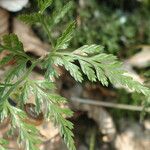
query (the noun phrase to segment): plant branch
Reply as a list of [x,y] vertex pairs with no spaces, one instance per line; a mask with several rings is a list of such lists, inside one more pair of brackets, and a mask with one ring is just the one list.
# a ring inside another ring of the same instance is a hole
[[[117,104],[109,102],[97,101],[96,101],[92,99],[85,99],[76,97],[72,97],[71,100],[73,103],[78,103],[76,102],[83,104],[91,105],[100,106],[112,108],[121,109],[133,111],[143,111],[144,107],[140,106],[135,106],[124,104]],[[150,112],[150,109],[147,109],[144,111],[149,112]]]

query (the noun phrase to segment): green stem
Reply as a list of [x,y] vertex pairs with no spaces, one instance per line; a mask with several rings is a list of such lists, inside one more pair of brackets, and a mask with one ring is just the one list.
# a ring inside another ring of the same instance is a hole
[[95,140],[96,136],[96,129],[92,129],[91,132],[90,142],[90,146],[89,150],[94,150],[95,148],[95,142],[96,138]]
[[7,84],[3,83],[0,83],[0,87],[11,86],[13,86],[13,84],[9,84],[5,83]]
[[54,43],[52,39],[50,31],[47,24],[44,19],[41,19],[41,21],[43,25],[43,27],[48,36],[50,43],[51,41],[52,48],[54,48]]

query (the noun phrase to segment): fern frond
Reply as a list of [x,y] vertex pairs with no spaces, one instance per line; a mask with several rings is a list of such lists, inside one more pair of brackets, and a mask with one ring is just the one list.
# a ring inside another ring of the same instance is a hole
[[37,24],[35,23],[40,23],[41,22],[41,18],[42,20],[44,16],[42,14],[38,13],[33,13],[31,14],[23,14],[18,17],[20,20],[27,24],[32,25]]
[[[38,0],[39,8],[39,12],[36,12],[28,15],[24,14],[26,15],[21,15],[18,17],[19,19],[27,24],[34,25],[38,23],[39,24],[47,31],[51,31],[53,27],[61,21],[61,19],[63,19],[66,13],[70,10],[72,6],[72,2],[67,3],[65,6],[58,11],[56,11],[51,15],[53,16],[50,16],[43,14],[46,8],[50,6],[52,2],[52,0]],[[49,34],[48,32],[47,34]]]
[[[61,136],[63,137],[66,144],[69,150],[75,150],[72,130],[74,125],[69,121],[64,118],[67,117],[71,117],[73,113],[69,109],[60,107],[60,104],[63,104],[67,102],[67,100],[57,94],[54,94],[55,85],[51,82],[54,77],[58,77],[59,75],[55,67],[56,66],[60,66],[65,68],[71,75],[76,81],[83,82],[83,75],[87,76],[88,79],[92,82],[100,81],[103,85],[108,86],[109,81],[114,85],[119,84],[132,90],[143,94],[150,100],[150,90],[146,87],[134,80],[130,77],[124,74],[127,73],[122,69],[122,65],[117,59],[114,55],[107,54],[103,53],[103,47],[99,45],[86,45],[79,48],[73,51],[67,52],[66,48],[68,48],[70,42],[73,36],[75,25],[74,21],[70,23],[60,37],[55,41],[54,40],[51,35],[51,30],[64,18],[65,14],[69,11],[72,6],[72,2],[67,3],[64,7],[59,10],[54,12],[51,17],[43,13],[51,4],[53,0],[37,0],[39,9],[39,11],[30,15],[23,15],[19,18],[23,21],[28,24],[33,25],[38,23],[43,29],[47,34],[47,36],[52,46],[52,50],[48,54],[37,59],[32,58],[27,55],[24,51],[23,45],[16,35],[12,34],[4,36],[3,39],[2,44],[0,44],[0,52],[7,50],[9,51],[9,55],[4,57],[0,62],[0,66],[6,64],[15,58],[15,63],[14,67],[5,75],[4,83],[0,83],[0,121],[4,120],[6,117],[10,116],[12,129],[17,128],[19,129],[19,135],[18,142],[23,145],[26,145],[25,150],[36,150],[39,140],[37,140],[38,132],[35,127],[25,122],[26,117],[27,117],[24,110],[22,110],[24,104],[28,102],[30,95],[34,96],[35,100],[36,110],[37,113],[41,112],[44,105],[45,111],[45,118],[48,120],[52,120],[57,127],[59,127]],[[30,74],[37,65],[41,66],[42,69],[46,69],[45,80],[40,81],[34,80],[30,80],[29,77]],[[15,89],[18,93],[18,99],[16,107],[11,106],[8,101],[11,96],[15,93]],[[26,68],[26,65],[29,60],[31,64],[30,68]],[[149,102],[148,102],[146,106],[149,106]],[[0,146],[4,146],[0,142]]]
[[39,9],[40,11],[40,13],[42,13],[51,5],[53,0],[37,0]]
[[26,68],[27,60],[25,59],[21,59],[23,60],[19,60],[18,62],[19,63],[15,65],[14,68],[12,68],[6,72],[5,78],[5,82],[7,83],[11,83],[9,82],[15,78],[15,77],[19,77],[24,74],[25,70],[26,72]]
[[53,64],[53,59],[50,58],[52,57],[49,57],[43,61],[42,66],[43,69],[46,69],[45,77],[47,80],[51,80],[51,81],[55,78],[53,77],[58,77],[59,75],[58,76],[57,72],[52,64]]
[[94,44],[92,45],[85,45],[81,47],[74,51],[74,54],[77,54],[83,56],[84,55],[88,55],[93,54],[91,55],[96,54],[98,54],[102,52],[104,48],[103,46]]
[[75,80],[81,82],[83,80],[82,75],[80,71],[80,68],[76,65],[74,64],[72,60],[68,60],[71,58],[68,59],[67,57],[63,57],[62,60],[64,66],[66,70],[70,72],[71,76],[75,78]]
[[57,106],[50,101],[48,102],[47,100],[47,110],[48,108],[47,112],[46,117],[49,119],[53,120],[56,125],[60,128],[60,133],[62,137],[63,137],[66,144],[69,150],[76,150],[74,143],[73,136],[74,138],[74,136],[71,130],[73,129],[73,124],[69,121],[63,118],[65,117],[62,116],[67,116],[71,117],[73,112],[68,109],[59,109],[61,108]]
[[[65,142],[70,150],[75,150],[75,149],[72,130],[73,126],[73,124],[64,118],[67,117],[71,117],[73,113],[69,109],[65,108],[61,108],[59,105],[67,102],[67,99],[56,94],[50,93],[50,90],[52,90],[55,88],[54,84],[49,82],[46,80],[38,82],[34,81],[28,80],[28,84],[31,84],[29,85],[25,84],[23,97],[24,97],[26,101],[26,97],[29,95],[28,91],[33,92],[35,97],[36,105],[36,110],[39,111],[40,111],[43,104],[46,109],[46,113],[45,115],[48,120],[52,120],[60,129],[61,136],[63,137]],[[46,105],[45,103],[46,101]],[[27,88],[28,87],[30,88]]]
[[63,32],[62,36],[59,37],[56,44],[55,48],[56,50],[61,49],[66,49],[68,47],[70,39],[71,40],[72,39],[74,30],[75,28],[75,22],[71,22],[67,27],[65,31]]
[[[24,58],[29,59],[29,55],[28,57],[24,51],[23,45],[21,41],[18,39],[17,35],[13,34],[6,34],[8,35],[4,35],[2,41],[2,43],[4,44],[0,45],[0,49],[3,51],[5,50],[9,51],[11,55],[15,57],[17,56]],[[9,58],[7,57],[3,59],[7,59],[6,58],[8,59]]]
[[72,7],[72,2],[71,1],[69,2],[65,5],[64,5],[63,9],[62,7],[59,11],[54,11],[54,13],[52,15],[52,23],[51,21],[49,25],[52,26],[53,26],[57,24],[62,20],[60,19],[63,19],[66,14]]
[[38,144],[40,143],[39,139],[37,138],[38,136],[38,131],[34,126],[29,124],[25,122],[26,116],[25,112],[20,109],[14,107],[9,104],[7,100],[5,103],[1,104],[0,111],[0,117],[1,121],[5,119],[5,118],[9,116],[11,118],[11,122],[10,123],[12,128],[11,129],[11,130],[15,130],[15,129],[19,130],[19,132],[18,143],[24,145],[25,143],[25,150],[38,150],[37,145]]
[[40,141],[37,137],[38,135],[38,131],[34,126],[29,124],[24,121],[26,118],[27,117],[25,113],[21,110],[17,108],[13,107],[8,104],[7,105],[8,109],[10,112],[11,118],[11,122],[12,126],[14,129],[18,129],[19,130],[19,134],[18,141],[20,144],[25,144],[25,150],[37,150],[39,149],[37,145],[38,143],[39,145]]
[[27,103],[27,102],[29,98],[30,93],[31,95],[31,89],[30,84],[27,79],[24,83],[24,85],[22,87],[22,91],[20,95],[20,99],[21,101],[19,102],[24,104]]
[[94,69],[93,70],[92,65],[82,60],[79,60],[79,64],[80,62],[81,69],[86,76],[87,74],[88,79],[93,82],[97,80],[95,79],[98,77],[96,77]]
[[[72,52],[56,52],[56,53],[53,59],[55,60],[54,63],[56,65],[64,66],[71,74],[75,79],[76,81],[80,81],[81,82],[83,78],[81,72],[83,72],[86,76],[87,74],[88,79],[93,82],[94,81],[99,80],[102,84],[107,86],[109,81],[114,85],[118,84],[128,88],[133,91],[147,95],[150,91],[149,89],[138,82],[134,80],[130,77],[125,75],[126,71],[123,70],[122,63],[120,63],[114,55],[109,54],[101,53],[102,47],[97,45],[88,46],[86,45]],[[75,65],[75,61],[79,61],[81,69]],[[93,54],[94,55],[89,55],[89,54]],[[99,55],[98,53],[99,50]]]
[[18,38],[15,34],[10,34],[8,35],[4,35],[3,38],[3,47],[12,52],[18,52],[16,53],[24,52],[22,41],[21,43]]

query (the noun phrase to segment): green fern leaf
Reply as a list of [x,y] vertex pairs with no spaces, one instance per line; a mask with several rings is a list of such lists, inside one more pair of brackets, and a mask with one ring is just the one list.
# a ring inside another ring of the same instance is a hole
[[30,83],[27,81],[26,81],[23,86],[22,89],[22,91],[20,96],[21,104],[23,102],[24,105],[28,100],[29,98],[30,93],[31,95],[31,90]]
[[[78,78],[80,78],[72,74],[74,68],[77,70],[74,73],[77,72],[76,75],[78,74],[81,77],[83,76],[80,74],[82,70],[84,74],[86,74],[90,81],[96,81],[96,78],[104,85],[108,86],[108,80],[113,84],[115,85],[118,84],[128,88],[133,91],[144,94],[144,95],[148,96],[150,91],[149,89],[138,82],[134,80],[130,77],[125,75],[125,71],[122,68],[122,63],[118,62],[116,56],[109,54],[102,53],[98,53],[99,49],[101,52],[101,47],[96,45],[88,46],[87,45],[78,49],[73,52],[68,53],[66,52],[61,52],[57,53],[57,54],[59,58],[56,62],[62,66],[63,65],[65,66],[66,70],[70,70],[70,74],[75,78],[75,80],[82,82],[82,77],[80,81]],[[76,68],[75,67],[74,64],[72,65],[73,61],[74,63],[76,61],[79,61],[81,68]],[[62,60],[65,59],[65,62]],[[89,54],[93,54],[92,56]],[[96,77],[95,75],[96,72]],[[71,66],[70,64],[71,62]]]
[[20,15],[18,18],[25,23],[31,25],[38,23],[42,22],[41,21],[42,18],[43,20],[43,15],[38,13],[31,13],[33,14],[25,15],[27,14],[23,15]]
[[101,82],[103,86],[108,86],[109,82],[108,84],[108,80],[106,76],[104,71],[102,70],[101,65],[100,67],[98,63],[96,66],[94,62],[94,67],[96,71],[97,79]]
[[12,119],[11,123],[13,127],[13,128],[17,128],[19,130],[19,134],[18,141],[19,143],[23,143],[24,141],[25,145],[25,150],[39,150],[39,147],[38,149],[37,144],[40,144],[40,140],[37,138],[38,134],[38,130],[33,126],[24,122],[24,121],[26,118],[26,114],[21,110],[17,108],[10,106],[7,102],[7,108],[8,108],[11,115],[11,119]]
[[55,27],[53,26],[57,24],[62,20],[60,19],[63,19],[66,14],[72,7],[72,2],[71,1],[68,3],[62,8],[58,11],[55,11],[52,16],[52,20],[53,21],[49,22],[49,26],[51,27]]
[[74,143],[73,136],[74,138],[74,136],[71,130],[73,129],[73,124],[69,121],[65,119],[64,119],[63,115],[71,117],[69,116],[72,116],[73,112],[68,109],[62,109],[59,107],[49,102],[47,102],[48,110],[46,115],[48,119],[53,119],[55,124],[60,128],[60,133],[62,137],[63,137],[66,144],[69,150],[76,150]]
[[23,60],[18,61],[18,64],[9,70],[6,74],[5,78],[5,82],[8,83],[16,77],[19,77],[22,73],[23,75],[26,69],[26,66],[27,60],[23,59],[25,60],[21,59]]
[[73,64],[72,60],[70,61],[67,57],[63,57],[65,58],[62,58],[63,64],[66,70],[70,72],[71,76],[77,81],[82,82],[83,78],[81,73],[80,70],[80,69],[77,65]]
[[95,72],[92,67],[92,65],[82,60],[79,60],[80,65],[82,70],[85,75],[87,75],[88,79],[93,82],[94,81],[96,81],[96,77]]
[[[12,60],[9,58],[14,57],[16,59],[20,58],[22,59],[26,59],[30,60],[30,58],[24,51],[23,45],[21,41],[18,39],[17,35],[13,34],[6,34],[8,35],[4,35],[2,39],[2,41],[3,45],[0,45],[0,46],[3,52],[3,50],[5,50],[9,51],[9,55],[5,57],[4,58],[1,63],[4,64],[5,62],[6,60],[6,62],[10,60],[8,59]],[[10,56],[11,55],[13,56]]]
[[39,9],[40,11],[40,13],[42,13],[51,5],[53,0],[37,0]]
[[61,95],[53,94],[48,94],[48,99],[49,99],[54,103],[60,104],[68,102],[67,101],[67,99],[66,98],[59,96]]
[[98,45],[94,44],[92,45],[85,45],[74,51],[75,54],[85,55],[86,54],[97,54],[102,52],[104,48],[105,47]]
[[56,66],[64,66],[67,71],[69,71],[69,72],[73,78],[77,81],[82,82],[83,78],[81,72],[80,73],[80,68],[76,65],[72,62],[74,62],[74,58],[68,57],[53,57],[54,63]]
[[71,22],[67,27],[66,29],[60,38],[58,38],[56,46],[55,45],[56,50],[61,49],[66,49],[68,47],[69,43],[69,42],[72,38],[75,26],[75,22]]
[[21,43],[18,38],[15,34],[8,34],[10,35],[5,35],[3,36],[3,40],[4,44],[3,47],[13,53],[19,53],[17,54],[24,52],[22,41]]
[[2,66],[9,63],[10,61],[14,59],[14,55],[8,55],[4,57],[0,62],[0,66]]
[[57,71],[55,69],[53,65],[53,60],[50,56],[49,58],[45,60],[42,64],[43,69],[46,69],[45,77],[48,81],[49,80],[53,81],[54,77],[58,77]]
[[56,87],[54,83],[47,80],[36,80],[34,81],[38,87],[45,90],[49,90],[56,89]]

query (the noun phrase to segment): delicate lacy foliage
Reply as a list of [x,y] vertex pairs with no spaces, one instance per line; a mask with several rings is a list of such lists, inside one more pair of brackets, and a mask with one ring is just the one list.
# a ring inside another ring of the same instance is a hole
[[[103,85],[108,86],[108,81],[115,85],[117,84],[122,85],[129,88],[130,89],[139,93],[143,93],[145,95],[149,95],[149,89],[138,82],[134,81],[131,77],[125,75],[125,71],[123,70],[122,65],[117,59],[116,57],[110,54],[101,53],[102,47],[97,45],[92,45],[90,46],[86,45],[70,53],[64,52],[56,52],[56,56],[52,57],[55,65],[57,65],[64,66],[77,81],[82,82],[83,79],[82,74],[83,73],[87,76],[90,81],[100,81]],[[79,61],[80,67],[82,68],[80,68],[73,62]],[[98,49],[100,54],[96,54],[94,53],[98,53]]]
[[45,10],[47,8],[51,5],[52,1],[53,0],[37,0],[38,2],[38,6],[41,13],[43,13]]
[[[43,14],[43,10],[40,6],[40,8],[39,12],[34,13],[27,15],[20,15],[19,18],[26,23],[32,25],[32,24],[41,23],[42,21],[41,27],[42,25],[45,30],[45,27],[44,27],[46,23],[46,27],[47,26],[49,31],[57,24],[63,19],[67,12],[71,9],[72,5],[72,2],[67,3],[62,9],[61,7],[59,11],[54,11],[52,15],[53,16],[45,16],[45,14]],[[39,3],[43,3],[41,2],[43,1],[39,0]],[[46,4],[46,1],[48,1],[48,0],[44,0]],[[51,3],[48,3],[49,6]],[[49,1],[51,2],[51,0],[49,0]],[[45,6],[44,9],[45,11]]]
[[[66,108],[61,108],[60,104],[66,103],[68,101],[66,99],[54,93],[55,86],[51,79],[59,76],[54,66],[63,66],[66,70],[70,72],[71,76],[77,81],[82,82],[83,80],[83,75],[86,75],[89,80],[93,82],[100,81],[104,86],[108,86],[109,81],[113,84],[119,84],[124,86],[139,93],[143,93],[145,96],[150,97],[149,93],[149,89],[140,84],[124,74],[125,72],[122,68],[122,66],[115,56],[108,54],[103,53],[103,47],[99,45],[86,45],[79,48],[73,51],[66,51],[72,38],[75,26],[74,22],[70,22],[60,37],[56,39],[52,39],[51,35],[51,31],[56,24],[60,22],[60,21],[71,7],[71,3],[66,4],[63,8],[60,9],[60,12],[53,12],[52,17],[44,15],[44,11],[52,4],[52,0],[38,0],[39,12],[29,15],[23,15],[19,18],[26,23],[33,24],[37,23],[41,25],[46,33],[52,46],[50,53],[38,59],[32,58],[30,57],[24,52],[23,45],[18,39],[16,35],[12,34],[4,36],[2,42],[3,43],[0,47],[0,52],[7,50],[9,51],[9,54],[3,58],[0,62],[0,66],[3,66],[9,63],[10,61],[15,60],[15,67],[10,70],[6,75],[4,83],[0,83],[0,120],[3,121],[6,117],[10,116],[11,122],[12,130],[19,129],[19,134],[18,141],[21,145],[25,145],[25,150],[36,150],[39,142],[36,138],[38,134],[38,132],[35,127],[31,125],[26,123],[25,120],[27,117],[25,112],[23,108],[24,104],[28,103],[31,95],[35,97],[36,109],[34,110],[38,113],[40,113],[44,107],[45,109],[45,119],[53,121],[56,126],[60,129],[60,133],[64,140],[69,150],[75,150],[72,130],[74,125],[69,121],[64,118],[67,117],[71,117],[73,112]],[[45,80],[31,80],[29,76],[33,69],[37,65],[46,70],[45,76]],[[9,98],[12,98],[12,95],[17,92],[18,97],[17,102],[17,107],[15,107],[8,102]],[[4,143],[1,139],[0,145],[4,150]],[[27,68],[26,66],[27,62],[31,62],[31,66]]]
[[59,37],[56,44],[55,48],[58,49],[66,49],[68,47],[70,39],[71,40],[72,39],[75,26],[75,23],[73,22],[71,22],[66,29],[62,35],[62,36]]

